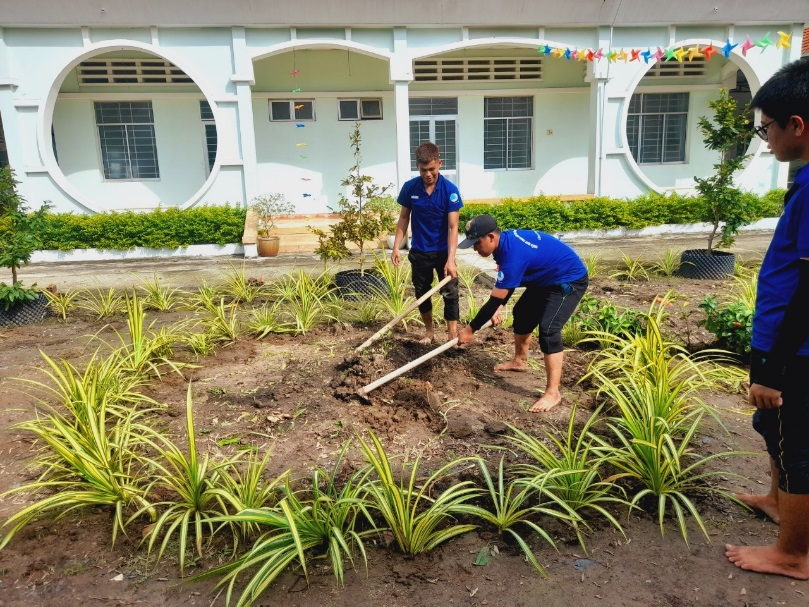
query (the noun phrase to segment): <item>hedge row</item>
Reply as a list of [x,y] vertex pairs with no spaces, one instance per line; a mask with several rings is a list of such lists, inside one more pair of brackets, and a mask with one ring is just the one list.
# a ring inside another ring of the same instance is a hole
[[[699,223],[706,214],[703,198],[693,196],[650,193],[634,199],[614,199],[601,197],[577,201],[562,201],[557,197],[543,195],[519,201],[507,197],[499,204],[470,204],[460,210],[460,223],[462,227],[472,217],[483,214],[490,214],[496,219],[501,229],[529,229],[552,233],[588,229],[609,229],[622,227],[633,229],[665,224]],[[748,193],[744,194],[749,220],[753,221],[766,217],[779,217],[783,207],[784,190],[773,190],[762,196]]]
[[[42,236],[45,250],[64,250],[90,248],[124,250],[138,246],[154,248],[175,248],[198,244],[228,244],[241,242],[246,210],[227,206],[207,206],[184,210],[173,208],[155,210],[149,213],[115,212],[92,215],[48,214]],[[595,198],[586,200],[564,202],[553,196],[539,196],[519,201],[507,198],[497,205],[473,204],[464,207],[460,212],[461,225],[475,216],[485,213],[493,215],[502,229],[522,228],[552,232],[559,232],[585,229],[638,228],[669,223],[697,223],[705,214],[703,201],[699,197],[649,193],[634,199]],[[784,190],[774,190],[764,195],[744,194],[747,203],[749,220],[779,216],[782,210]],[[7,222],[0,221],[0,237],[8,227]]]
[[[91,248],[114,250],[126,250],[134,247],[165,248],[175,248],[198,244],[217,244],[222,245],[241,242],[244,227],[246,210],[224,206],[207,206],[184,210],[173,208],[155,210],[149,213],[114,212],[92,215],[77,215],[69,213],[47,215],[42,235],[44,250],[65,250]],[[9,228],[6,223],[0,222],[0,235]]]

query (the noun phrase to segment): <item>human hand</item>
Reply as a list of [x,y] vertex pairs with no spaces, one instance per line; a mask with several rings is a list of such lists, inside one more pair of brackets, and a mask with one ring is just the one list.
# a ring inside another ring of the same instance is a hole
[[393,265],[397,267],[401,265],[401,257],[400,252],[398,247],[394,246],[394,248],[391,253],[390,258]]
[[444,270],[444,276],[451,275],[453,279],[457,278],[457,268],[454,260],[450,258],[445,265]]
[[458,337],[458,344],[463,345],[474,341],[474,332],[470,326],[466,326],[459,332]]
[[781,407],[783,403],[781,391],[776,390],[753,382],[749,389],[749,404],[759,409],[765,409]]
[[504,307],[500,306],[491,319],[492,326],[497,326],[503,323],[503,313]]

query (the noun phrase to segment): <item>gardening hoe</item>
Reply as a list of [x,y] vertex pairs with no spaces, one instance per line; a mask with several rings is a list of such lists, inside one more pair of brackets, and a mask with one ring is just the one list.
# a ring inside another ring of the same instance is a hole
[[362,344],[355,349],[354,353],[357,354],[375,342],[385,334],[388,330],[394,326],[411,312],[415,308],[445,285],[452,280],[452,276],[447,276],[434,287],[424,294],[388,323]]
[[[367,401],[369,392],[385,384],[408,371],[431,359],[458,344],[458,337],[450,340],[418,358],[408,363],[386,375],[359,389],[357,393],[359,397]],[[481,327],[481,330],[490,327],[492,323],[490,320]]]

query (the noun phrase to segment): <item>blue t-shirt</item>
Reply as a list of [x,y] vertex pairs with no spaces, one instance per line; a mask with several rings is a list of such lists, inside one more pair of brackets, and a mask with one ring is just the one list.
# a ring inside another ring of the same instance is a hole
[[439,174],[435,187],[431,195],[427,194],[421,177],[419,176],[406,182],[400,192],[398,199],[399,204],[411,210],[412,248],[424,252],[442,252],[448,250],[448,214],[460,210],[463,206],[458,188],[452,183]]
[[[799,280],[799,259],[809,257],[809,164],[798,172],[795,179],[795,189],[785,207],[782,215],[777,224],[771,243],[765,256],[759,274],[751,346],[765,352],[769,352],[781,327],[785,311],[797,288]],[[806,340],[796,353],[801,356],[809,356],[809,339]]]
[[498,246],[493,256],[499,267],[494,288],[509,289],[527,285],[545,287],[570,282],[583,278],[587,273],[586,267],[573,249],[553,236],[539,231],[523,230],[511,230],[501,232]]

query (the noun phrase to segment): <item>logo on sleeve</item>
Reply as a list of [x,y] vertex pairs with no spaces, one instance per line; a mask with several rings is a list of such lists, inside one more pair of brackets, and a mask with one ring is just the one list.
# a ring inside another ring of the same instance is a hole
[[504,277],[504,273],[501,271],[499,271],[497,272],[496,281],[499,282],[503,281]]
[[449,200],[454,203],[458,201],[459,197],[458,194],[453,192],[449,197]]

